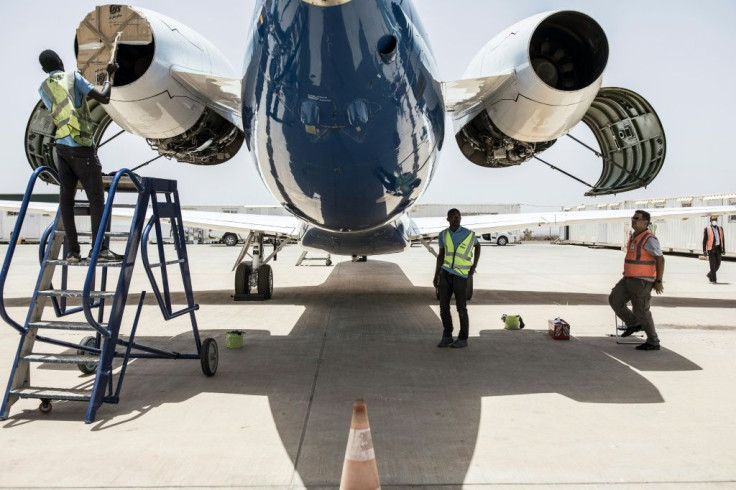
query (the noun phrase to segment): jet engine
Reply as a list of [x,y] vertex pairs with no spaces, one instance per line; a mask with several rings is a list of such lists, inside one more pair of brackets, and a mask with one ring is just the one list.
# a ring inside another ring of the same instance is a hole
[[608,61],[609,47],[605,33],[597,22],[583,13],[571,11],[545,12],[526,19],[505,30],[486,44],[474,58],[463,76],[464,80],[497,79],[495,89],[475,104],[467,104],[455,116],[456,140],[463,154],[475,164],[486,167],[506,167],[523,163],[549,147],[559,138],[565,135],[581,120],[589,126],[601,147],[604,169],[600,180],[587,194],[594,195],[615,193],[647,185],[658,173],[663,163],[665,151],[664,130],[652,107],[640,95],[625,89],[601,89],[602,75]]
[[[123,130],[145,138],[151,147],[160,154],[186,163],[207,165],[223,163],[233,157],[245,141],[238,119],[220,108],[208,95],[191,89],[186,77],[211,77],[212,81],[236,78],[232,67],[221,52],[195,31],[163,15],[143,9],[121,5],[98,6],[84,18],[77,29],[75,44],[78,69],[90,82],[101,85],[105,79],[105,70],[116,44],[116,61],[120,67],[114,76],[110,103],[104,106],[91,102],[93,120],[98,125],[94,140],[99,141],[112,118]],[[26,152],[32,167],[47,165],[55,167],[50,149],[55,129],[50,116],[42,104],[37,104],[26,130]],[[222,99],[222,89],[211,82],[212,93]]]

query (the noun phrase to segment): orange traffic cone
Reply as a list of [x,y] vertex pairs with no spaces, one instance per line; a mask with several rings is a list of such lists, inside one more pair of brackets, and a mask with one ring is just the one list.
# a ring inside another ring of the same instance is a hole
[[381,488],[379,480],[374,450],[365,403],[361,398],[355,401],[340,486],[340,490],[376,490]]

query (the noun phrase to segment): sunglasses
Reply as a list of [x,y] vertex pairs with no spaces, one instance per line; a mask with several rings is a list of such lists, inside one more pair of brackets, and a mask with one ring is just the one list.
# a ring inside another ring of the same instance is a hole
[[631,217],[632,222],[633,221],[637,221],[642,220],[646,221],[646,218],[640,217],[639,217],[633,216],[635,217]]

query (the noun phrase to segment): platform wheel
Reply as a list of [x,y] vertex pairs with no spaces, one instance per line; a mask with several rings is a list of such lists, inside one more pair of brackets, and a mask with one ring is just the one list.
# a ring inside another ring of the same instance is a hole
[[[98,363],[80,363],[76,365],[83,374],[87,375],[95,373],[98,365]],[[97,340],[95,336],[86,336],[80,343],[81,346],[90,347],[97,348]],[[84,356],[96,357],[96,355],[87,351],[82,349],[77,349],[77,355]]]
[[219,359],[219,353],[216,341],[212,338],[207,338],[203,341],[200,355],[201,365],[203,373],[208,377],[214,376],[217,370]]
[[38,408],[41,413],[46,414],[50,413],[52,410],[53,406],[50,399],[42,399],[40,404]]

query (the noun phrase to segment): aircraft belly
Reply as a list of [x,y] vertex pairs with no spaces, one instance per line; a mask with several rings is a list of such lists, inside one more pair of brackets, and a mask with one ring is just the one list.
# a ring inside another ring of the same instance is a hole
[[[400,23],[387,17],[403,15],[398,3],[387,0],[379,3],[351,2],[339,7],[324,9],[303,4],[284,8],[283,13],[263,8],[243,83],[243,126],[260,172],[270,190],[292,213],[321,228],[342,232],[375,229],[389,222],[407,210],[421,194],[429,181],[444,132],[444,112],[439,84],[435,83],[427,63],[431,55],[415,48],[427,44],[413,42],[415,33],[405,17]],[[398,38],[395,57],[389,60],[379,57],[376,48],[391,34]]]

